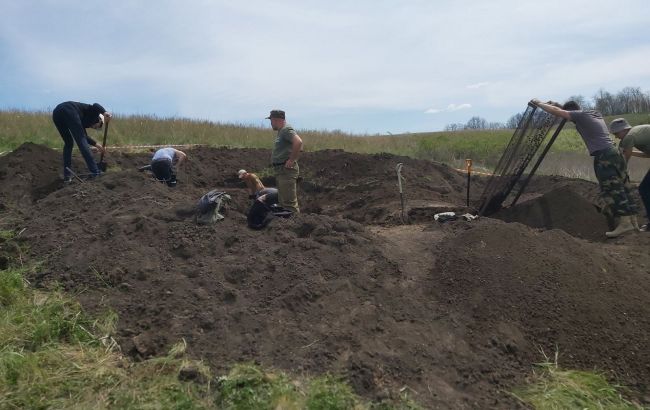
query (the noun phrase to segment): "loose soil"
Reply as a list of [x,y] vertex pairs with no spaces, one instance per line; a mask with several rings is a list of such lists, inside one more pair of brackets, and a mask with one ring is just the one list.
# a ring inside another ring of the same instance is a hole
[[[519,205],[473,221],[434,222],[433,215],[442,211],[472,212],[487,180],[473,176],[470,208],[465,206],[465,176],[442,164],[389,155],[362,155],[336,150],[303,153],[300,163],[299,199],[303,213],[290,219],[276,219],[262,232],[247,229],[245,215],[250,201],[235,172],[241,168],[258,173],[266,184],[273,187],[268,150],[254,149],[199,148],[187,151],[190,160],[179,172],[179,186],[170,189],[136,169],[148,163],[151,153],[109,153],[109,173],[93,181],[63,185],[60,175],[61,153],[35,144],[27,144],[0,158],[0,217],[4,228],[17,228],[30,248],[30,259],[43,267],[28,279],[38,287],[62,286],[77,297],[88,311],[98,314],[110,308],[120,316],[116,337],[123,352],[139,359],[165,354],[171,345],[185,338],[191,356],[204,359],[218,374],[237,362],[252,361],[298,374],[336,373],[346,376],[357,393],[375,400],[405,389],[426,408],[516,408],[524,406],[507,392],[527,382],[535,364],[558,352],[563,367],[607,372],[609,379],[630,387],[634,399],[650,404],[650,233],[633,233],[605,242],[606,219],[595,210],[597,187],[590,182],[554,177],[535,177]],[[232,196],[223,221],[210,226],[196,225],[192,211],[200,196],[215,188]],[[402,224],[395,166],[403,162],[405,213],[411,223]],[[75,170],[85,169],[82,162],[75,157]]]

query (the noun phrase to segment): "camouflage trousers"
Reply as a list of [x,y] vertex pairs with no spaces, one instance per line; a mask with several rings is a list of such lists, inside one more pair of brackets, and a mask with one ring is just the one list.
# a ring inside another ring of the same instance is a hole
[[621,153],[614,148],[599,151],[594,154],[594,171],[599,183],[601,199],[604,203],[603,211],[606,215],[619,216],[624,216],[635,215],[638,211],[638,207],[631,193],[631,188],[625,160]]

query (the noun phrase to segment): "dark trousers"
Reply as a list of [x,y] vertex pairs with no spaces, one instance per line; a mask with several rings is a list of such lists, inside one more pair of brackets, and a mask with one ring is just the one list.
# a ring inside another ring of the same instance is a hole
[[56,127],[64,142],[63,154],[64,176],[66,178],[71,176],[68,170],[72,168],[72,153],[74,142],[76,142],[89,170],[92,175],[99,175],[100,171],[89,147],[87,140],[87,135],[78,113],[73,106],[66,103],[61,103],[53,110],[53,120]]
[[650,223],[650,169],[641,182],[639,186],[639,193],[645,208],[647,221]]
[[160,160],[156,160],[151,163],[151,169],[156,179],[167,183],[168,186],[176,186],[176,177],[173,171],[173,166],[171,161],[164,159]]

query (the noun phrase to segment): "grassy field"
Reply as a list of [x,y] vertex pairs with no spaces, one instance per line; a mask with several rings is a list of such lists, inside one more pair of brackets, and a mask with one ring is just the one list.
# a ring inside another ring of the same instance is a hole
[[[346,151],[371,154],[383,152],[442,162],[457,168],[464,168],[464,158],[473,158],[475,169],[489,171],[493,170],[512,135],[513,130],[469,130],[450,132],[437,132],[394,135],[355,135],[334,131],[305,130],[298,128],[299,133],[305,142],[305,150],[312,151],[327,149],[342,149]],[[108,146],[184,144],[204,144],[214,146],[265,148],[271,147],[274,135],[272,129],[240,124],[233,124],[177,118],[160,118],[149,116],[124,116],[116,115],[110,125]],[[26,141],[43,144],[53,148],[61,148],[62,142],[51,120],[51,114],[43,112],[8,111],[0,111],[0,152],[11,150]],[[556,141],[549,155],[540,168],[539,173],[594,179],[591,161],[580,137],[572,125],[568,124]],[[631,161],[630,172],[633,180],[639,180],[645,173],[647,166],[643,161]],[[650,122],[650,114],[625,115],[632,125]],[[89,135],[100,142],[102,138],[102,132],[89,129]]]

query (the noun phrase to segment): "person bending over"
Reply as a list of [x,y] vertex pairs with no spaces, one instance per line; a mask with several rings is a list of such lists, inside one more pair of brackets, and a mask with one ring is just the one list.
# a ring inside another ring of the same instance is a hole
[[91,176],[93,178],[102,174],[90,150],[89,145],[94,147],[102,153],[103,149],[95,140],[88,136],[86,129],[88,128],[101,129],[104,123],[108,124],[113,116],[103,107],[98,102],[91,105],[85,103],[70,101],[58,104],[53,111],[52,118],[57,129],[64,142],[63,155],[64,177],[64,181],[70,181],[72,177],[71,173],[72,165],[72,151],[75,141],[85,161]]
[[171,147],[168,147],[157,150],[154,154],[151,161],[151,170],[157,180],[164,182],[170,187],[176,186],[176,179],[175,166],[179,165],[186,160],[187,156],[184,152],[175,149]]
[[[620,139],[619,148],[623,155],[628,164],[632,156],[643,158],[650,158],[650,125],[645,124],[632,127],[624,118],[617,118],[610,123],[610,131],[616,138]],[[650,221],[650,168],[638,187],[640,196],[646,211],[646,222],[640,229],[641,231],[648,232],[648,224]]]
[[246,184],[249,194],[249,199],[255,199],[261,195],[268,193],[270,188],[266,188],[256,174],[248,172],[241,168],[238,172],[238,177]]

